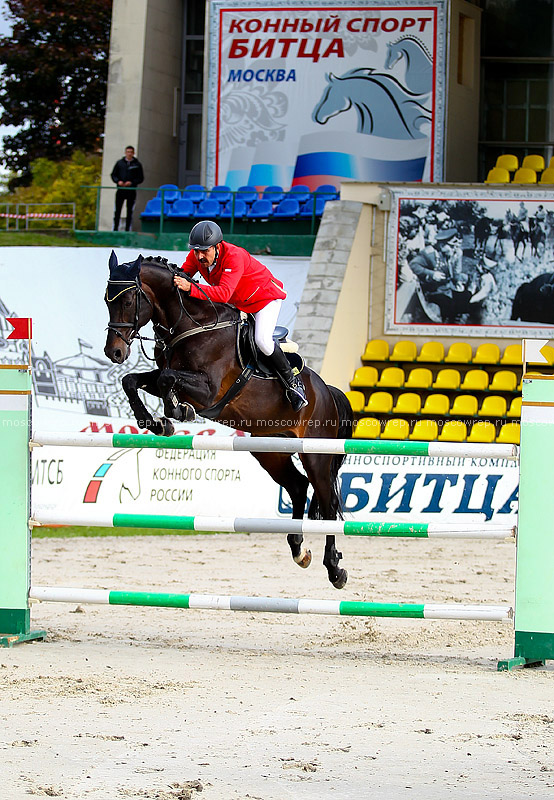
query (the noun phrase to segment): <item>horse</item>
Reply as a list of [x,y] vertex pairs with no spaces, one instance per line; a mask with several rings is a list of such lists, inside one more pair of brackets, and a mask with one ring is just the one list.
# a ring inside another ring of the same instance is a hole
[[387,50],[384,69],[392,69],[400,59],[404,58],[406,65],[404,80],[407,89],[414,93],[422,95],[430,93],[433,87],[433,78],[432,57],[428,50],[421,40],[414,36],[409,35],[401,37],[394,42],[387,43]]
[[432,119],[431,111],[422,104],[425,98],[404,88],[398,80],[388,75],[376,72],[370,68],[355,68],[340,76],[336,76],[331,73],[327,75],[328,84],[312,114],[313,120],[319,124],[324,124],[331,118],[354,107],[358,113],[358,133],[371,134],[382,138],[408,140],[428,137],[426,133],[421,131],[420,126]]
[[[524,229],[522,222],[520,221],[512,214],[509,220],[509,228],[510,234],[513,244],[515,257],[522,261],[525,253],[526,245],[529,240],[529,235],[528,231]],[[522,255],[519,259],[518,250],[521,243],[523,246]]]
[[[126,374],[121,381],[139,428],[169,437],[175,430],[170,418],[188,422],[200,414],[256,436],[349,438],[352,434],[353,416],[351,407],[343,392],[325,383],[319,375],[305,366],[301,372],[309,404],[299,412],[293,412],[280,382],[274,377],[253,375],[236,394],[234,388],[246,372],[238,354],[238,330],[244,323],[240,313],[235,307],[189,296],[175,287],[174,278],[181,270],[160,257],[138,258],[134,262],[119,264],[113,250],[109,260],[109,278],[105,298],[110,314],[104,354],[114,363],[121,364],[128,358],[133,340],[144,338],[139,331],[152,320],[154,331],[154,359],[157,368],[147,372]],[[306,475],[296,469],[290,453],[253,453],[255,458],[277,484],[286,490],[292,501],[293,519],[303,519],[309,484],[314,490],[307,514],[310,519],[332,520],[343,517],[337,475],[345,455],[303,454],[299,456]],[[326,535],[323,563],[333,586],[340,590],[347,582],[347,571],[338,565],[342,555],[336,548],[334,535]],[[302,548],[303,535],[291,532],[287,537],[293,560],[305,569],[311,563],[311,551]],[[138,394],[139,389],[163,400],[164,417],[154,418]]]
[[484,216],[477,219],[474,226],[474,243],[476,255],[484,251],[488,240],[492,233],[491,224],[491,218]]
[[529,217],[529,239],[533,256],[538,257],[539,253],[540,249],[543,255],[546,245],[546,233],[538,220],[534,217]]
[[518,287],[513,301],[511,319],[532,322],[544,323],[550,325],[554,325],[554,272],[541,274],[532,280],[522,284]]

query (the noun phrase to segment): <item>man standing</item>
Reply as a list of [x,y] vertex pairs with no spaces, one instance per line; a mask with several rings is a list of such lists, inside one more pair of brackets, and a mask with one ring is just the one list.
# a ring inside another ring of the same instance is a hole
[[116,192],[113,230],[117,232],[124,202],[127,203],[126,225],[125,226],[126,231],[130,231],[132,227],[132,218],[136,197],[135,187],[143,182],[144,178],[142,165],[134,155],[135,151],[133,146],[127,146],[125,149],[125,156],[116,162],[116,163],[110,176],[118,188]]

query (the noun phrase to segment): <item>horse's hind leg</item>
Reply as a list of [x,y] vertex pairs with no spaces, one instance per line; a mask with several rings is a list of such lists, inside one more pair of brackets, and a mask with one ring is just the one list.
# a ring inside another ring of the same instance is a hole
[[[307,478],[297,470],[290,455],[262,453],[254,453],[253,455],[273,479],[277,483],[285,489],[290,497],[293,509],[292,519],[302,519],[305,511],[309,482]],[[312,558],[311,551],[302,547],[303,537],[301,533],[292,533],[287,535],[287,539],[293,559],[301,568],[306,568],[310,565]]]

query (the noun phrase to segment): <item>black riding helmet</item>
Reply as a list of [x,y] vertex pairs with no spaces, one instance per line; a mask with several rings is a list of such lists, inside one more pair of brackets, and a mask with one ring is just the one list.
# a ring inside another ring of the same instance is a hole
[[203,250],[216,245],[223,241],[223,237],[222,232],[218,224],[209,220],[203,220],[194,225],[189,236],[189,247],[196,250]]

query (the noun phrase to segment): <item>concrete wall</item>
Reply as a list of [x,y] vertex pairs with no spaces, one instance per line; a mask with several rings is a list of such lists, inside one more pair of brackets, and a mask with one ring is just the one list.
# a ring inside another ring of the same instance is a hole
[[[115,186],[110,178],[114,163],[123,156],[125,145],[133,145],[144,168],[145,176],[143,187],[156,187],[163,183],[176,183],[178,167],[178,93],[180,88],[181,58],[182,0],[114,0],[110,44],[110,55],[102,175],[102,186]],[[101,194],[100,217],[100,230],[111,230],[113,216],[114,190],[103,190]],[[134,219],[135,230],[139,227],[139,215],[146,202],[154,193],[138,193]]]

